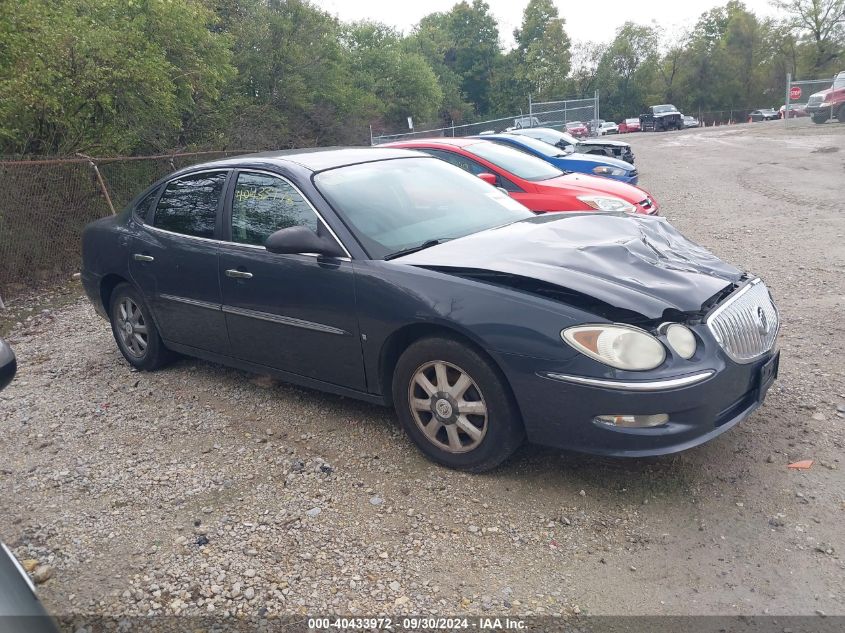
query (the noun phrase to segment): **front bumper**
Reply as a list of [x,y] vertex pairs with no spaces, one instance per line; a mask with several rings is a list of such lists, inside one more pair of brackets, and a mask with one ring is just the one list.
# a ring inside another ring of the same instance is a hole
[[[595,454],[634,457],[668,454],[692,448],[725,432],[750,415],[764,401],[766,384],[761,384],[761,370],[778,352],[771,352],[751,363],[741,365],[727,360],[715,367],[699,369],[686,376],[712,371],[710,376],[686,386],[668,382],[669,387],[637,390],[604,384],[582,384],[549,376],[567,374],[566,370],[555,369],[548,363],[525,357],[506,356],[507,373],[520,408],[529,441],[541,445]],[[668,414],[669,422],[652,428],[628,428],[605,425],[594,421],[598,415],[650,415]],[[776,372],[778,359],[766,367]],[[682,378],[676,375],[662,380]]]

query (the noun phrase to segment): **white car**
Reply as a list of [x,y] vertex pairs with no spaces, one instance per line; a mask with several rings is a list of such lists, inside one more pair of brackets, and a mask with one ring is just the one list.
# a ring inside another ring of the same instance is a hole
[[618,125],[611,121],[604,121],[599,129],[599,135],[618,134],[619,132]]

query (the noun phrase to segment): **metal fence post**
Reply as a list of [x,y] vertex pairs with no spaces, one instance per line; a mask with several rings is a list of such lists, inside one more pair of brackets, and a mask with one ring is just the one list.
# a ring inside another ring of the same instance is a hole
[[111,211],[112,215],[116,215],[116,212],[104,180],[96,164],[92,158],[82,153],[77,153],[77,155],[88,160],[90,165],[93,169],[97,180],[102,192]]
[[784,118],[784,126],[788,128],[788,123],[790,111],[790,107],[791,79],[791,73],[788,72],[786,75],[786,90],[785,95]]
[[528,97],[529,105],[529,120],[530,122],[532,115],[533,117],[533,103],[531,94],[529,93]]
[[[597,88],[594,93],[594,120],[597,122],[599,119],[599,91]],[[592,136],[592,129],[591,134]]]

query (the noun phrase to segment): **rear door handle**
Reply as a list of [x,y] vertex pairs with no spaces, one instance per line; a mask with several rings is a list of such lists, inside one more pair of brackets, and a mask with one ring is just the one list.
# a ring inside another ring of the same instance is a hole
[[233,278],[251,279],[254,275],[252,273],[235,269],[229,269],[225,271],[226,276]]
[[139,254],[141,253],[136,253],[132,256],[135,261],[146,262],[150,262],[154,261],[154,257],[149,255]]

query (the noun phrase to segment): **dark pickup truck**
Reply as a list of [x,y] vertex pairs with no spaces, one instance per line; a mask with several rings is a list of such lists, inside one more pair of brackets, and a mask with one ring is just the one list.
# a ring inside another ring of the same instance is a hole
[[683,116],[674,105],[668,104],[651,106],[649,112],[640,116],[641,131],[657,131],[680,130],[684,128]]

